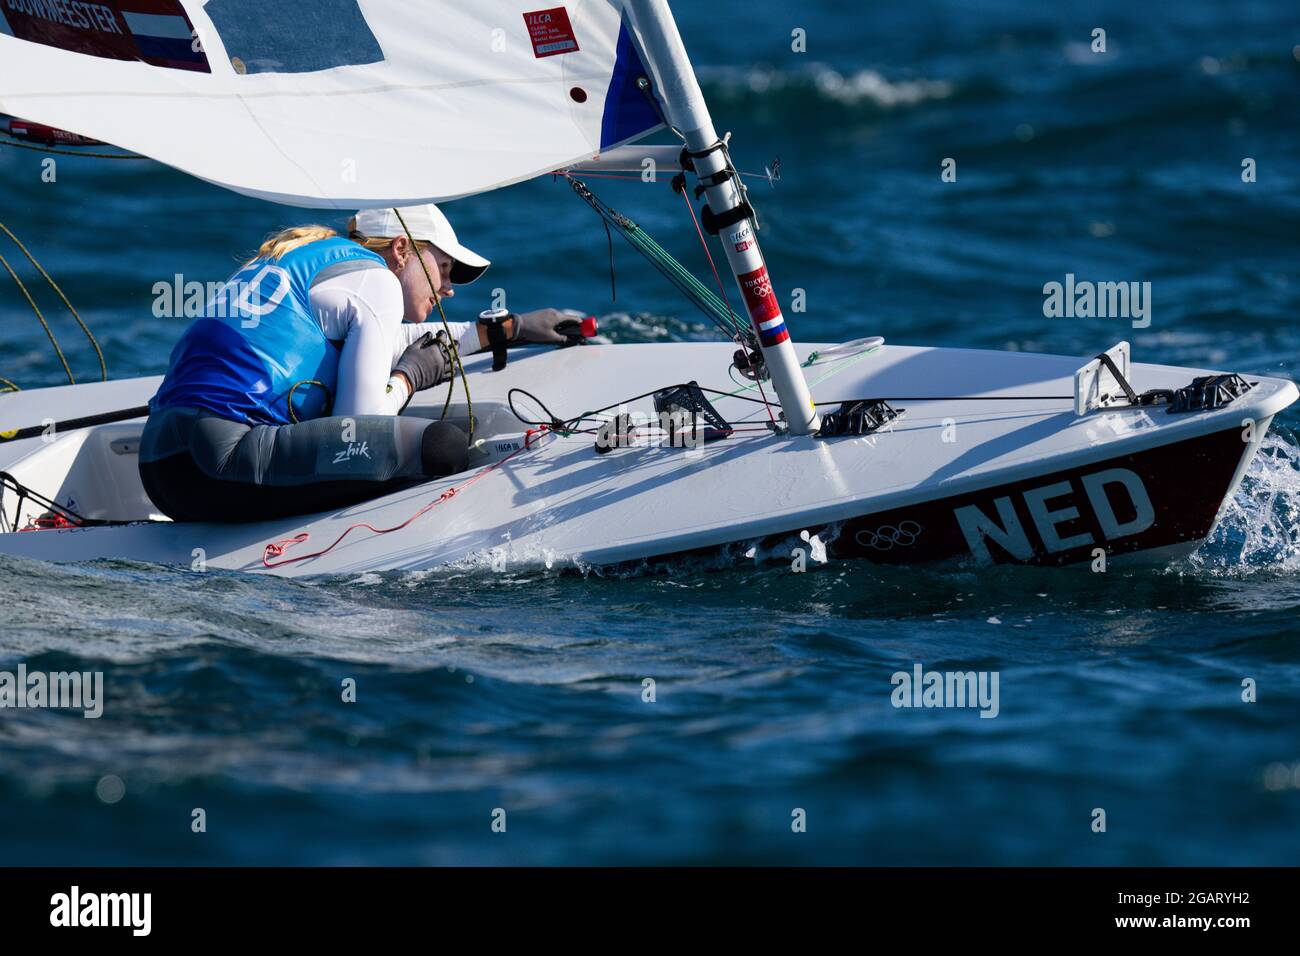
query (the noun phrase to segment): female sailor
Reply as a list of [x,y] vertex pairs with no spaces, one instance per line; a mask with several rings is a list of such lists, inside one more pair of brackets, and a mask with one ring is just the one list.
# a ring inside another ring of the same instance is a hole
[[[474,282],[490,262],[459,243],[445,215],[432,204],[398,210],[363,210],[350,222],[348,239],[323,226],[298,226],[268,237],[253,260],[235,274],[175,345],[164,381],[153,399],[141,442],[140,471],[145,490],[160,510],[176,521],[255,521],[329,510],[372,498],[412,483],[463,471],[469,458],[467,436],[452,424],[419,417],[398,417],[414,393],[448,380],[453,369],[445,333],[429,334],[423,326],[438,297],[453,297],[453,285]],[[569,339],[557,329],[573,323],[572,313],[548,309],[505,318],[495,326],[478,323],[447,323],[462,355],[514,341],[561,344]]]

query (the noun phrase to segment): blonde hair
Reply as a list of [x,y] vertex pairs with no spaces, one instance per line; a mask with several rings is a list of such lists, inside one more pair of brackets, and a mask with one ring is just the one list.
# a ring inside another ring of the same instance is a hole
[[338,233],[333,229],[322,225],[313,224],[288,228],[268,236],[258,249],[257,258],[276,260],[288,253],[307,244],[325,239],[336,237]]
[[[254,259],[264,259],[277,260],[292,251],[310,243],[339,236],[336,230],[324,225],[310,224],[287,228],[267,236],[259,248]],[[348,222],[348,239],[371,251],[381,252],[390,247],[393,238],[372,237],[366,236],[357,231],[355,217]],[[421,251],[433,247],[431,242],[417,239],[414,246]]]
[[[391,246],[394,238],[370,237],[358,232],[356,224],[356,218],[354,217],[348,222],[348,238],[352,241],[371,251],[381,252]],[[433,247],[432,243],[426,240],[415,240],[415,247],[422,252],[427,249]]]

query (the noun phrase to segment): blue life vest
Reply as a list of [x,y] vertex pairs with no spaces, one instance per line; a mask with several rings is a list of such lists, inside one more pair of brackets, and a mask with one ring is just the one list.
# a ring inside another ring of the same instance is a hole
[[169,370],[150,404],[151,413],[174,407],[203,408],[229,420],[250,424],[282,425],[327,415],[336,390],[341,344],[329,341],[313,315],[309,297],[312,284],[321,270],[350,261],[384,267],[383,257],[343,238],[328,238],[299,247],[276,260],[257,259],[238,271],[206,306],[204,315],[191,324],[171,353]]

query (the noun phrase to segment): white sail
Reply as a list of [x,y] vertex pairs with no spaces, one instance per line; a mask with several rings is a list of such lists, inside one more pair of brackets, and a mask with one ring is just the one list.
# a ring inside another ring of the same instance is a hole
[[594,156],[660,128],[661,120],[637,80],[648,75],[620,0],[287,0],[0,0],[0,111],[80,134],[142,154],[206,180],[255,197],[299,206],[349,208],[450,200],[527,179]]

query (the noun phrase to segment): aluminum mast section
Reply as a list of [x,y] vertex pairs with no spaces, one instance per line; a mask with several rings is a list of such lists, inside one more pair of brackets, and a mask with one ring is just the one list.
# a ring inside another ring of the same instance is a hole
[[[626,7],[655,77],[668,120],[682,134],[714,220],[724,220],[745,203],[737,178],[723,175],[730,168],[727,153],[716,132],[692,66],[666,0],[627,0]],[[821,426],[760,250],[753,220],[747,216],[718,230],[727,259],[738,284],[791,433],[799,435],[815,432]]]

